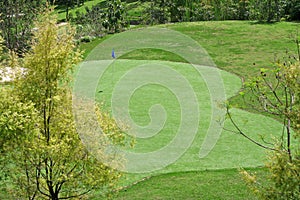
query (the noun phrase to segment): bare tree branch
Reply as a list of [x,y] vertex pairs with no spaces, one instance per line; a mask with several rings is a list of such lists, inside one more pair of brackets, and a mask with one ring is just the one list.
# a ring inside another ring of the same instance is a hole
[[242,131],[235,122],[232,117],[229,111],[229,109],[230,108],[226,107],[227,116],[228,116],[231,122],[234,126],[240,135],[241,135],[250,141],[258,146],[262,147],[262,148],[274,151],[278,151],[275,148],[269,147],[262,144],[258,142],[251,138]]

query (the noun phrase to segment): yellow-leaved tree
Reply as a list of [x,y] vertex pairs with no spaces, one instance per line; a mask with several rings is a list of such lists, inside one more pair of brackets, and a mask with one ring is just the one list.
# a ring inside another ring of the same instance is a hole
[[[2,163],[3,171],[6,175],[5,184],[5,190],[12,199],[50,199],[54,200],[63,199],[79,199],[87,198],[95,189],[106,195],[115,185],[121,174],[97,159],[87,151],[76,131],[74,118],[72,110],[72,97],[70,83],[73,68],[81,59],[81,53],[75,50],[73,35],[75,31],[70,27],[59,28],[56,24],[56,17],[50,9],[43,13],[39,20],[35,25],[37,29],[34,33],[31,50],[25,55],[21,62],[13,61],[11,65],[18,65],[25,68],[25,73],[18,73],[12,87],[9,87],[5,93],[5,97],[0,99],[0,113],[1,155],[7,159]],[[109,129],[110,134],[114,141],[123,145],[124,136],[113,120],[108,117],[100,123],[112,124]]]

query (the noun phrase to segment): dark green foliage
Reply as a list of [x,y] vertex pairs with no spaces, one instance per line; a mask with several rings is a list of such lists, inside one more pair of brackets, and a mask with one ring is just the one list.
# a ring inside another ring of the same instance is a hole
[[36,17],[41,8],[42,4],[42,0],[25,1],[27,0],[5,0],[7,1],[0,0],[0,30],[2,31],[2,35],[4,39],[5,44],[8,49],[13,50],[21,54],[29,48],[30,44],[31,35],[31,31],[33,27],[33,21]]
[[264,1],[255,0],[250,3],[250,19],[269,22],[274,21],[280,21],[281,18],[284,14],[284,10],[285,2],[287,1],[277,0],[262,0]]
[[80,7],[78,6],[84,5],[85,0],[51,0],[48,2],[52,5],[55,5],[61,7],[63,7],[65,9],[66,13],[66,19],[68,22],[70,17],[69,15],[69,11],[70,9],[75,7],[76,6]]
[[124,4],[120,1],[122,0],[108,0],[107,3],[107,11],[106,9],[105,19],[103,24],[106,29],[111,33],[114,33],[122,31],[123,28],[127,26],[128,23],[126,19],[126,10]]
[[71,16],[70,17],[71,21],[77,25],[76,38],[92,37],[97,36],[95,37],[99,37],[103,36],[105,29],[103,25],[104,17],[105,19],[104,11],[99,5],[95,5],[97,6],[93,6],[90,10],[88,7],[85,7],[86,12],[84,13],[77,11],[75,17]]
[[169,1],[165,0],[153,0],[155,1],[151,1],[151,3],[146,7],[145,12],[143,18],[144,23],[147,24],[157,24],[168,23],[166,22],[170,21],[170,5]]
[[300,17],[300,1],[298,0],[289,1],[285,0],[212,0],[208,1],[202,0],[197,0],[193,1],[189,0],[173,0],[169,1],[161,0],[152,0],[150,9],[145,9],[148,13],[150,21],[154,21],[158,23],[185,21],[214,20],[254,20],[270,22],[275,21],[280,21],[283,17],[292,20],[298,20]]
[[289,20],[300,20],[300,0],[291,0],[286,2],[286,8],[285,12]]
[[105,6],[101,3],[96,5],[91,8],[85,7],[85,12],[76,11],[75,16],[70,15],[70,21],[75,24],[76,24],[77,28],[76,38],[82,41],[87,42],[93,39],[93,37],[101,37],[108,33],[112,33],[119,32],[125,29],[128,25],[126,18],[126,11],[123,3],[119,0],[114,0],[110,1],[107,1]]
[[75,5],[80,6],[82,4],[84,4],[85,0],[50,0],[50,3],[58,5],[62,5],[74,7]]

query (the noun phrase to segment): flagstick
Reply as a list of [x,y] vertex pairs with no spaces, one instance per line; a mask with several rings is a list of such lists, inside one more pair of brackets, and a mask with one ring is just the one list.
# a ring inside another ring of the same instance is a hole
[[[113,60],[112,71],[112,87],[113,89],[114,81],[114,62]],[[116,56],[115,58],[115,53],[113,48],[112,51],[112,57],[115,61]]]
[[114,62],[113,60],[112,71],[112,87],[113,89],[114,79]]

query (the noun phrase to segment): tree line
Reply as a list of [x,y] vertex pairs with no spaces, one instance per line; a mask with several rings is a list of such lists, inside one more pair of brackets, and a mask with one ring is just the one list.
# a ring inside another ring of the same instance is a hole
[[167,22],[190,21],[224,20],[255,20],[271,22],[271,21],[290,20],[300,20],[300,0],[173,0],[169,1],[165,0],[153,0],[147,10],[148,18],[148,23],[163,23]]
[[[169,0],[154,0],[148,1],[144,0],[140,2],[147,6],[142,7],[142,15],[137,23],[152,24],[157,24],[171,22],[207,21],[210,20],[254,20],[270,22],[284,20],[300,20],[300,0]],[[84,0],[51,0],[48,2],[66,10],[66,20],[70,21],[77,26],[77,39],[81,39],[89,41],[91,37],[95,37],[102,36],[108,33],[118,32],[124,30],[129,24],[127,3],[133,2],[132,0],[128,0],[124,2],[120,0],[108,0],[95,5],[91,8],[86,7],[84,12],[69,13],[69,9],[78,6],[84,6]],[[3,1],[0,1],[0,28],[7,48],[15,51],[21,54],[29,49],[33,26],[33,22],[46,4],[46,0],[11,0]]]

